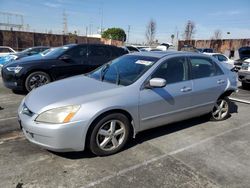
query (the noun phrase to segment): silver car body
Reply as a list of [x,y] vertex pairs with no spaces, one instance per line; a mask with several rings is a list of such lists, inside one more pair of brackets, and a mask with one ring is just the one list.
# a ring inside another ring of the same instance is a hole
[[[134,136],[140,131],[166,124],[202,115],[211,112],[218,97],[227,91],[235,91],[237,88],[237,83],[236,74],[225,68],[217,62],[218,66],[223,70],[224,74],[206,78],[184,81],[167,85],[163,88],[147,89],[143,87],[150,76],[161,63],[172,57],[184,56],[189,57],[195,56],[202,57],[207,57],[207,56],[195,53],[177,52],[162,53],[158,52],[141,52],[134,54],[142,56],[151,56],[160,58],[157,62],[136,81],[132,84],[127,86],[123,86],[97,80],[81,75],[48,84],[34,90],[27,95],[20,105],[18,112],[19,117],[23,131],[27,139],[32,142],[50,150],[59,151],[77,151],[84,150],[89,127],[97,117],[104,113],[112,111],[117,111],[128,114],[131,118],[133,128]],[[75,104],[82,106],[70,122],[62,124],[52,124],[36,122],[35,120],[38,115],[47,110]],[[31,112],[28,115],[24,111]]]

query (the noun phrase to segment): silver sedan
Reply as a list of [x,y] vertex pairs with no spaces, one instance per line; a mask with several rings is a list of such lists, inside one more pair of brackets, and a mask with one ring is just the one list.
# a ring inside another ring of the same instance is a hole
[[138,132],[148,129],[194,117],[200,116],[204,114],[210,114],[212,120],[223,120],[229,117],[229,104],[228,96],[237,89],[237,83],[236,74],[223,66],[214,59],[205,55],[195,53],[179,52],[140,52],[123,56],[108,63],[88,74],[73,77],[45,85],[34,90],[27,95],[20,105],[18,111],[19,121],[22,129],[27,139],[31,142],[49,150],[58,151],[79,151],[84,150],[87,146],[95,155],[108,155],[113,154],[121,150],[130,137],[135,137]]

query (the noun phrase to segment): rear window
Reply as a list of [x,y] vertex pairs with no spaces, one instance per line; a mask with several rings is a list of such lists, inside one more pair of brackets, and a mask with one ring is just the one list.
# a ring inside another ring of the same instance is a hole
[[7,53],[12,52],[10,49],[6,48],[0,48],[0,53]]
[[192,74],[192,78],[195,79],[203,78],[215,76],[223,74],[223,72],[217,64],[215,63],[210,59],[199,57],[192,57],[190,58]]

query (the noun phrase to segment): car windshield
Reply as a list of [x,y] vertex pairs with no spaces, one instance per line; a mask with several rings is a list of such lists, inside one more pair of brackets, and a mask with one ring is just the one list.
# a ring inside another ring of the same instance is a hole
[[63,47],[59,47],[47,50],[41,53],[42,56],[45,56],[58,57],[61,55],[71,47],[69,46],[61,46]]
[[159,59],[154,57],[150,57],[131,55],[125,55],[110,62],[106,64],[92,72],[86,75],[88,76],[95,79],[102,81],[118,84],[126,86],[131,84],[135,82],[142,75]]
[[32,50],[32,48],[29,48],[25,49],[19,53],[24,53],[28,52]]

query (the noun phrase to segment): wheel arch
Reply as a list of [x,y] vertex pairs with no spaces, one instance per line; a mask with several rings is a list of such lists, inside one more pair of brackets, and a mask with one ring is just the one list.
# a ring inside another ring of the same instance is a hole
[[235,93],[235,90],[230,89],[225,91],[223,91],[225,92],[221,94],[218,98],[219,99],[230,96],[234,91]]
[[133,121],[133,118],[131,114],[127,111],[123,109],[113,109],[103,112],[96,117],[95,118],[90,124],[90,126],[89,126],[87,131],[85,143],[85,147],[89,147],[90,136],[96,122],[97,122],[103,117],[110,114],[116,113],[120,113],[124,115],[129,119],[130,123],[130,136],[133,135],[131,136],[135,137],[135,133],[136,133]]
[[24,78],[24,83],[26,79],[31,73],[35,72],[39,72],[40,71],[45,73],[49,75],[52,81],[54,80],[53,76],[51,75],[50,71],[49,71],[45,69],[39,68],[34,68],[36,69],[31,69],[26,72]]
[[50,72],[47,70],[41,68],[37,68],[35,69],[31,69],[26,72],[23,78],[22,83],[24,89],[26,90],[25,82],[26,82],[27,77],[31,74],[35,72],[40,72],[38,71],[43,72],[47,74],[48,74],[52,82],[53,80],[54,82],[54,79]]

